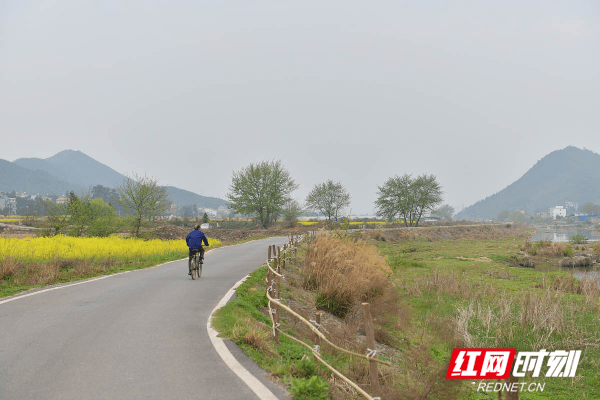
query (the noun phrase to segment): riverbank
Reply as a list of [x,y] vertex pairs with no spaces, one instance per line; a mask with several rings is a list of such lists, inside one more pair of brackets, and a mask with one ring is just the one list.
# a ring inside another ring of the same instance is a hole
[[[386,399],[408,398],[449,399],[497,399],[497,393],[477,392],[479,381],[445,379],[453,348],[515,348],[519,351],[583,350],[574,378],[524,377],[518,382],[544,384],[544,392],[521,392],[520,399],[546,399],[600,398],[600,326],[597,322],[600,315],[600,291],[597,280],[587,279],[579,281],[565,271],[539,271],[510,264],[523,257],[522,252],[533,232],[523,228],[510,226],[496,227],[457,228],[453,231],[441,230],[379,231],[342,236],[342,240],[355,241],[357,246],[374,246],[385,259],[391,271],[387,280],[394,290],[378,300],[374,322],[378,349],[385,349],[385,354],[393,360],[394,368],[385,371],[382,384],[386,389]],[[306,370],[289,367],[273,355],[284,353],[291,344],[273,345],[264,301],[259,301],[266,288],[260,274],[240,292],[240,307],[221,321],[223,330],[266,368],[272,368],[273,373],[291,382],[302,377]],[[298,269],[284,273],[290,277],[281,291],[286,303],[311,320],[318,309],[323,313],[324,328],[331,332],[339,332],[338,343],[348,345],[362,336],[359,301],[347,308],[351,311],[342,316],[336,316],[330,302],[323,302],[323,296],[305,283],[312,264],[306,258],[299,260]],[[356,379],[368,391],[368,379],[360,373],[366,369],[360,362],[352,362],[327,346],[321,348],[327,359]],[[329,386],[334,398],[354,398],[350,391],[344,391],[328,372],[316,367],[315,371]],[[235,333],[235,326],[251,326],[259,340],[254,343]],[[292,325],[285,325],[289,332],[308,341],[312,340],[310,333]],[[305,354],[298,350],[297,364],[311,358],[310,352]],[[339,268],[350,268],[345,261]],[[350,337],[342,332],[355,332]]]

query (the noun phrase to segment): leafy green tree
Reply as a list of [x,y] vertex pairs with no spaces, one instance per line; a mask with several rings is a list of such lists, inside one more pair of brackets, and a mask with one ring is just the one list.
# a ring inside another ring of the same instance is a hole
[[301,206],[297,201],[293,199],[289,199],[285,204],[283,208],[282,212],[286,226],[291,227],[295,227],[299,217],[303,211]]
[[315,185],[306,198],[306,206],[308,210],[319,211],[330,220],[333,217],[337,218],[339,213],[341,213],[344,209],[350,205],[350,195],[340,182],[334,183],[331,179],[326,182]]
[[47,220],[49,224],[53,234],[59,234],[67,227],[69,223],[70,215],[69,204],[65,203],[61,204],[57,204],[50,200],[41,202],[42,212],[47,216]]
[[96,185],[91,188],[91,198],[96,199],[100,198],[107,204],[114,208],[116,212],[123,213],[125,212],[124,208],[117,202],[119,195],[116,189],[103,186],[104,185]]
[[262,161],[256,164],[252,163],[238,171],[234,171],[227,198],[231,202],[228,208],[237,214],[251,215],[257,217],[262,227],[267,228],[282,214],[284,206],[291,194],[298,186],[287,171],[279,161]]
[[530,219],[528,215],[523,212],[516,210],[510,214],[510,220],[518,222],[523,222],[529,219]]
[[69,233],[74,236],[106,236],[114,232],[115,210],[101,198],[92,199],[90,193],[84,193],[78,197],[73,191],[69,196],[68,210],[69,214]]
[[581,212],[590,215],[600,216],[600,205],[598,205],[592,202],[588,202],[583,205],[580,207]]
[[197,209],[198,211],[196,204],[190,204],[192,205],[187,205],[182,207],[181,210],[181,216],[185,218],[195,218],[197,215]]
[[138,236],[143,221],[156,217],[165,212],[170,206],[167,189],[158,185],[158,180],[150,177],[134,174],[127,176],[122,185],[117,186],[116,190],[119,196],[118,203],[122,205],[130,218],[130,225],[133,233]]
[[396,176],[389,178],[380,188],[378,185],[378,197],[375,203],[377,216],[385,218],[390,221],[400,217],[404,219],[405,226],[417,226],[423,214],[436,208],[442,201],[443,191],[435,176],[424,174],[414,178],[409,174],[405,174],[402,176]]
[[437,217],[448,221],[452,221],[455,211],[453,207],[447,204],[445,204],[437,208],[432,211],[432,215]]
[[499,212],[496,218],[497,220],[501,221],[505,221],[509,219],[510,215],[510,211],[505,209]]
[[209,223],[209,217],[207,213],[208,212],[204,212],[202,219],[203,223]]

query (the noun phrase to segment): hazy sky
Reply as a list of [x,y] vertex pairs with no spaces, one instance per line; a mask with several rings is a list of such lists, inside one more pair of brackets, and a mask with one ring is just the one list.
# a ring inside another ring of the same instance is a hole
[[62,0],[58,1],[1,0],[0,9],[0,158],[12,161],[21,157],[48,157],[64,149],[79,150],[122,173],[146,173],[166,183],[206,195],[225,198],[233,171],[259,160],[280,159],[301,187],[294,194],[301,201],[315,184],[331,179],[342,182],[352,195],[352,213],[372,212],[378,186],[397,173],[435,174],[445,189],[445,201],[459,210],[511,184],[547,153],[571,145],[600,152],[600,3],[596,1],[373,1],[111,1]]

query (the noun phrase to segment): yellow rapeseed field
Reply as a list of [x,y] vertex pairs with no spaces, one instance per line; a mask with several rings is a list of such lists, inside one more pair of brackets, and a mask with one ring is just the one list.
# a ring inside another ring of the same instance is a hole
[[[85,238],[61,236],[50,237],[30,238],[22,239],[0,238],[0,262],[8,258],[26,263],[42,262],[54,259],[73,260],[98,260],[111,258],[117,260],[129,260],[170,254],[183,253],[187,254],[188,249],[185,240],[144,240],[133,238],[110,237],[106,238]],[[217,247],[222,243],[216,239],[209,239],[210,247]]]

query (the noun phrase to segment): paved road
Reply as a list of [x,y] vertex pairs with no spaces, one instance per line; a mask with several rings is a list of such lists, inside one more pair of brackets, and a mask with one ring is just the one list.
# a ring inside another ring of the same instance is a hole
[[[268,244],[282,245],[286,238],[273,238],[214,250],[207,253],[202,279],[192,281],[187,274],[187,260],[177,261],[157,267],[134,271],[18,299],[0,305],[0,399],[257,399],[256,395],[226,366],[211,344],[205,327],[209,314],[226,292],[239,280],[266,260]],[[235,356],[265,383],[264,372],[254,365],[234,346],[230,344]],[[274,393],[283,398],[285,393],[268,382]]]

